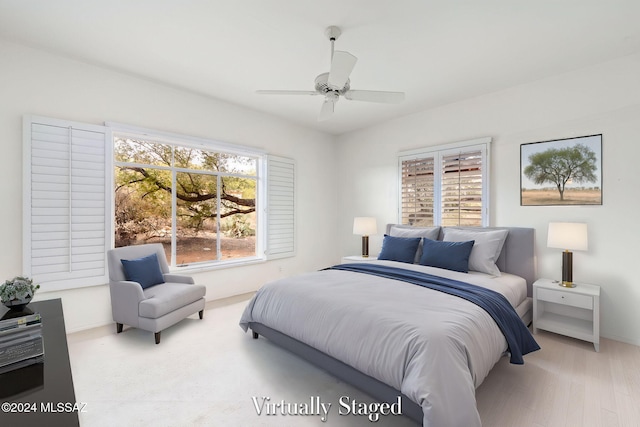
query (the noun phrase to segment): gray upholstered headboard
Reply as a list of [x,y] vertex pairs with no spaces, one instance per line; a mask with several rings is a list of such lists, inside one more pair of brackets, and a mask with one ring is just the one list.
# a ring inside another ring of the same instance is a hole
[[[496,264],[501,271],[517,275],[524,278],[527,282],[527,292],[528,296],[532,296],[532,286],[536,278],[535,239],[535,229],[531,228],[515,227],[482,227],[481,230],[504,229],[509,231],[501,253]],[[449,228],[473,230],[478,230],[480,227],[449,227]],[[387,224],[386,233],[390,233],[391,226],[399,224]],[[438,238],[442,240],[442,229]],[[409,227],[405,225],[401,227]]]

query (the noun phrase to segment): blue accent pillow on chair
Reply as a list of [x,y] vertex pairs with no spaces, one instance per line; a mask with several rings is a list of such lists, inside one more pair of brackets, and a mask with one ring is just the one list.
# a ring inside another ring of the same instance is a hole
[[469,258],[474,244],[474,240],[462,242],[451,242],[437,241],[424,238],[423,245],[423,252],[419,263],[426,266],[436,267],[461,272],[467,273],[469,268]]
[[143,289],[159,284],[164,283],[164,278],[158,262],[157,255],[154,253],[144,257],[131,260],[122,259],[121,262],[124,269],[126,280],[131,281],[138,282]]
[[421,240],[419,237],[413,238],[394,237],[385,234],[384,237],[381,251],[377,258],[380,260],[388,260],[409,263],[414,263],[415,256]]

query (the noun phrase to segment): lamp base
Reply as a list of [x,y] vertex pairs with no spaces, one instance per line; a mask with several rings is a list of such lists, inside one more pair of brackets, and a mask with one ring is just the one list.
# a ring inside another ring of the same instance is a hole
[[566,287],[576,287],[573,285],[572,268],[572,252],[566,250],[563,252],[562,265],[562,277],[561,286]]
[[362,236],[362,255],[360,255],[364,258],[368,258],[369,256],[369,237],[367,236]]

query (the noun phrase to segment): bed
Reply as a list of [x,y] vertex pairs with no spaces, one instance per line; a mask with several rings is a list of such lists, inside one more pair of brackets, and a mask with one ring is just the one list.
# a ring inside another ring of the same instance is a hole
[[[363,390],[381,402],[393,403],[400,397],[403,414],[427,426],[481,426],[475,400],[475,391],[501,357],[508,355],[513,363],[523,363],[523,355],[539,348],[526,327],[531,322],[532,304],[532,284],[535,279],[534,230],[529,228],[416,227],[388,224],[380,259],[354,264],[345,264],[265,284],[252,298],[241,317],[240,326],[246,331],[251,328],[255,339],[261,335]],[[491,299],[499,308],[485,307]],[[468,265],[463,263],[466,253]]]

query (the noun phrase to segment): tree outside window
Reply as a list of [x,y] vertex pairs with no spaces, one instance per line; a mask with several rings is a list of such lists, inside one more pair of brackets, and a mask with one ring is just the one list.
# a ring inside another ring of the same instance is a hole
[[116,136],[114,140],[115,164],[115,247],[158,242],[163,244],[171,265],[179,266],[196,263],[230,260],[256,256],[256,237],[257,221],[256,213],[257,171],[258,158],[123,136]]

